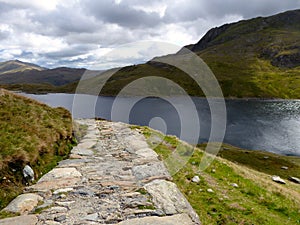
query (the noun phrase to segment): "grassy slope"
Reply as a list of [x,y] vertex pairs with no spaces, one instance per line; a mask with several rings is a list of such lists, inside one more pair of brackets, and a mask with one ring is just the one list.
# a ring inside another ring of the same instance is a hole
[[[261,167],[259,172],[254,170],[256,166],[250,168],[242,162],[238,163],[234,163],[225,159],[217,157],[207,170],[199,172],[198,166],[203,155],[203,151],[197,148],[188,162],[180,171],[173,176],[174,181],[199,215],[203,224],[267,224],[265,225],[274,224],[300,224],[300,185],[295,184],[288,181],[286,185],[281,185],[271,181],[267,167]],[[166,159],[173,153],[175,148],[180,142],[176,137],[167,136],[165,138],[162,134],[147,127],[139,127],[133,126],[144,134],[149,143],[164,161],[169,169],[169,166]],[[288,158],[277,156],[267,162],[283,165],[285,161],[289,161],[289,166],[294,163],[296,175],[300,173],[300,162],[294,158]],[[191,180],[197,173],[201,180],[198,184],[191,182]],[[234,147],[226,146],[233,153],[237,155],[246,154],[243,152],[235,151]],[[281,168],[275,167],[273,173],[277,173],[281,172]],[[238,188],[232,187],[232,183],[238,184]],[[213,189],[213,193],[206,192],[209,188]],[[164,140],[157,145],[158,139]],[[259,157],[263,157],[264,153],[262,151]],[[247,157],[251,156],[253,152],[250,152]],[[270,156],[267,152],[266,155]]]
[[0,138],[0,209],[4,206],[18,194],[21,192],[24,185],[24,181],[22,181],[22,169],[28,163],[34,170],[37,178],[48,171],[55,166],[57,162],[67,156],[74,141],[72,134],[72,121],[70,113],[66,110],[62,108],[51,108],[45,105],[24,97],[16,95],[4,90],[0,90],[0,129],[1,133]]
[[[280,49],[278,54],[288,54],[287,49],[291,47],[290,45],[297,45],[293,42],[300,44],[300,30],[287,30],[279,29],[267,29],[241,36],[221,44],[209,47],[197,53],[209,66],[219,81],[225,96],[242,97],[266,97],[289,98],[300,98],[300,67],[288,68],[282,68],[272,65],[270,60],[261,56],[263,48],[276,48]],[[260,37],[258,41],[256,37]],[[234,31],[228,31],[229,33]]]

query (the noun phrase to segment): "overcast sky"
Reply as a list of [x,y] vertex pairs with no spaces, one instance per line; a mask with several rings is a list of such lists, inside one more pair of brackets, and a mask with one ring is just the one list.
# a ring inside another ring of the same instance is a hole
[[[150,1],[132,0],[0,0],[0,61],[16,59],[34,63],[51,68],[60,66],[81,67],[92,69],[103,69],[130,64],[135,64],[150,59],[154,56],[175,52],[181,47],[188,44],[195,43],[211,28],[227,23],[259,16],[266,16],[292,9],[300,8],[300,0],[154,0]],[[107,55],[109,51],[115,49],[115,51]],[[158,42],[170,43],[165,45]]]

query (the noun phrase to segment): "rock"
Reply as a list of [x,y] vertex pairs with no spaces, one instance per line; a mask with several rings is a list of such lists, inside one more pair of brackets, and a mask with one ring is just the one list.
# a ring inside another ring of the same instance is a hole
[[57,202],[55,203],[59,206],[68,207],[75,203],[75,201],[65,201],[63,202]]
[[36,184],[29,187],[29,190],[38,191],[47,191],[47,190],[63,188],[70,187],[74,186],[76,183],[80,181],[81,173],[75,168],[55,168],[43,176]]
[[94,152],[92,150],[83,148],[80,148],[77,146],[73,148],[71,152],[72,152],[73,155],[86,156],[90,156],[94,155]]
[[144,149],[137,150],[136,153],[139,156],[146,159],[153,160],[157,160],[158,158],[158,157],[157,153],[152,150],[153,149],[148,148],[144,148]]
[[200,181],[200,180],[199,176],[195,176],[192,178],[192,182],[197,183],[201,182]]
[[52,207],[48,209],[47,210],[47,211],[53,213],[51,214],[60,213],[65,213],[69,210],[67,208],[59,206],[54,206],[56,207]]
[[28,181],[34,181],[34,172],[32,168],[28,165],[26,165],[23,170],[23,174],[24,178]]
[[66,215],[61,215],[56,217],[55,216],[54,221],[58,222],[62,222],[62,221],[66,220]]
[[267,156],[262,157],[265,159],[269,159],[269,157]]
[[132,168],[133,173],[135,177],[139,180],[143,180],[152,177],[159,177],[157,176],[165,177],[169,177],[171,180],[171,177],[167,170],[162,162],[152,162],[154,163],[150,163],[143,165],[136,166]]
[[300,184],[300,178],[294,177],[289,177],[289,180],[295,183],[296,183]]
[[234,183],[232,183],[231,186],[238,188],[239,187],[238,184]]
[[288,170],[288,167],[286,166],[282,166],[281,169],[286,170]]
[[209,188],[208,190],[207,188],[207,192],[211,193],[215,193],[214,192],[213,190]]
[[21,215],[27,212],[33,211],[32,210],[38,205],[39,201],[42,201],[43,199],[42,197],[36,194],[28,193],[26,194],[22,194],[17,197],[11,202],[10,202],[8,206],[3,209],[3,211],[5,211],[13,213],[20,213]]
[[286,183],[283,179],[278,176],[272,176],[272,180],[275,182],[283,184],[287,184]]
[[83,218],[83,220],[92,221],[97,221],[98,219],[98,213],[93,213],[95,214],[90,214]]
[[197,214],[195,213],[190,205],[174,183],[164,180],[155,180],[143,186],[146,190],[151,196],[156,209],[160,209],[164,211],[166,215],[171,215],[181,213],[186,213],[190,215],[192,219],[196,222],[200,222]]
[[53,192],[54,195],[57,195],[58,194],[70,192],[74,190],[73,188],[61,188],[63,189],[58,189]]
[[177,215],[161,217],[154,216],[141,218],[132,219],[120,222],[118,225],[157,225],[161,224],[166,225],[190,225],[201,224],[199,223],[194,223],[191,219],[187,214],[179,214]]
[[9,218],[4,219],[0,220],[0,225],[33,225],[37,224],[38,220],[36,216],[34,215],[23,215],[25,216],[20,216]]
[[211,172],[214,173],[217,171],[214,169],[212,169]]

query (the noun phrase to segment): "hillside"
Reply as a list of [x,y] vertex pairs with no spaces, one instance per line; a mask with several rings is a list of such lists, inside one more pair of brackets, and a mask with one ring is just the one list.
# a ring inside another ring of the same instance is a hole
[[[199,165],[204,155],[205,144],[195,148],[185,143],[173,136],[167,136],[148,127],[132,126],[132,129],[136,129],[144,134],[150,147],[153,148],[164,162],[169,171],[173,171],[175,164],[184,164],[173,176],[173,180],[198,214],[203,225],[218,224],[277,224],[300,224],[300,219],[299,215],[300,207],[300,184],[294,183],[288,180],[288,176],[295,175],[300,173],[300,158],[283,156],[278,155],[265,152],[249,151],[244,150],[228,145],[223,145],[218,157],[216,157],[209,167],[203,171],[199,171]],[[286,182],[286,184],[279,184],[272,181],[272,175],[280,175]],[[282,170],[281,166],[288,166],[288,169]],[[200,179],[194,179],[196,175]]]
[[69,68],[65,67],[61,67],[59,68],[40,70],[29,70],[13,72],[2,74],[0,76],[0,84],[4,85],[23,84],[46,84],[56,86],[60,86],[80,80],[82,74],[87,70],[83,69]]
[[291,98],[300,98],[300,16],[300,10],[295,10],[268,17],[260,17],[231,24],[227,24],[210,30],[199,42],[193,45],[187,47],[199,55],[210,67],[218,79],[222,87],[225,96],[246,97],[268,97]]
[[25,184],[23,178],[22,171],[25,165],[30,165],[33,169],[37,178],[56,165],[57,162],[67,156],[74,141],[72,133],[72,119],[70,113],[66,110],[62,108],[51,108],[46,105],[35,101],[12,93],[2,89],[0,89],[0,144],[0,209],[13,198],[22,191]]
[[[248,97],[271,98],[300,98],[300,10],[295,10],[268,17],[260,17],[252,19],[224,25],[210,30],[198,43],[186,46],[189,49],[194,52],[202,58],[214,73],[220,84],[225,97]],[[115,95],[124,87],[131,82],[140,78],[150,76],[157,76],[167,78],[175,82],[185,89],[190,95],[203,96],[202,92],[192,79],[180,70],[171,66],[160,63],[150,61],[144,64],[125,67],[116,72],[106,83],[101,93],[103,95]],[[105,76],[91,79],[91,80],[82,84],[83,89],[89,90],[88,86],[94,87],[103,82]],[[184,57],[184,51],[182,50],[172,57]],[[107,76],[112,75],[111,71],[107,71]],[[142,91],[145,87],[140,87]],[[149,89],[154,88],[148,86]]]
[[9,60],[11,61],[1,62],[0,63],[0,75],[14,73],[28,71],[41,71],[45,69],[45,68],[39,66],[34,64],[24,62],[17,60]]

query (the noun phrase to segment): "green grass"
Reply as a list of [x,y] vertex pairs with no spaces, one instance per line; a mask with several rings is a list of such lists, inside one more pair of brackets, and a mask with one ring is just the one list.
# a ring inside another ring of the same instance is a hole
[[[217,155],[221,157],[231,161],[248,167],[255,170],[272,175],[278,175],[285,179],[287,179],[291,176],[299,177],[300,173],[300,158],[291,156],[284,156],[263,151],[252,151],[246,150],[226,144],[223,144],[221,150]],[[206,144],[197,145],[202,149],[205,149]],[[286,170],[281,168],[284,166],[289,168]]]
[[[265,156],[262,152],[258,157],[258,152],[253,152],[235,148],[233,146],[225,145],[226,149],[230,148],[232,150],[224,150],[232,153],[227,155],[239,155],[244,154],[249,158],[250,162],[231,163],[231,162],[221,158],[216,158],[210,166],[204,171],[199,171],[199,165],[203,155],[203,150],[196,148],[186,164],[182,169],[173,176],[173,180],[198,214],[203,224],[264,224],[268,225],[293,224],[300,224],[300,187],[288,182],[285,186],[277,184],[271,181],[265,181],[271,177],[265,174],[270,170],[262,164],[251,167],[252,163],[256,163],[255,158]],[[138,127],[133,127],[140,130],[145,136],[149,144],[160,156],[165,161],[174,151],[175,144],[181,142],[175,137],[162,135],[162,134],[147,127]],[[291,162],[285,157],[267,153],[271,162],[278,161],[282,162],[299,163],[298,158],[291,158]],[[199,175],[201,181],[197,184],[190,181],[195,175]],[[249,166],[254,169],[260,169],[261,173],[251,169],[246,169]],[[239,185],[237,187],[232,187],[233,182]],[[213,193],[208,192],[207,189],[213,189]],[[291,197],[290,192],[297,194]],[[281,169],[277,169],[275,172],[281,171]]]
[[0,141],[0,209],[6,205],[16,196],[22,192],[25,183],[23,179],[22,170],[26,164],[30,165],[33,169],[36,175],[36,179],[50,170],[57,165],[57,162],[67,157],[72,147],[76,142],[72,133],[72,119],[70,113],[66,110],[62,108],[51,108],[44,104],[42,104],[28,98],[13,94],[4,90],[0,90],[0,131],[1,129]]

